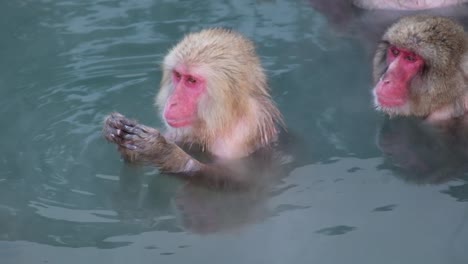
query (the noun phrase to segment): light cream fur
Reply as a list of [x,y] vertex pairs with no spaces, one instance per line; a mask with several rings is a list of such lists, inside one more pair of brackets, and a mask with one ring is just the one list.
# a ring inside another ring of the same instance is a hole
[[256,149],[269,144],[277,138],[278,126],[283,124],[281,115],[271,98],[265,74],[252,42],[238,33],[227,29],[215,28],[189,34],[170,50],[163,63],[163,76],[159,93],[156,98],[156,104],[162,113],[173,89],[171,74],[174,68],[183,65],[190,73],[204,76],[207,86],[207,91],[201,98],[198,104],[198,119],[192,127],[179,129],[168,126],[168,132],[175,141],[190,142],[198,143],[217,156],[224,158],[237,158],[247,155]]

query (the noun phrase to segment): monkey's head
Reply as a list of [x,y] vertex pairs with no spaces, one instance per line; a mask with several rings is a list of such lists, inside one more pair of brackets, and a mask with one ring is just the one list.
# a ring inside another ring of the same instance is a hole
[[467,50],[467,39],[463,27],[447,18],[427,16],[412,16],[401,19],[390,27],[384,35],[374,57],[374,80],[376,84],[373,90],[375,104],[377,108],[391,115],[412,115],[424,117],[442,106],[456,101],[465,91],[466,87],[461,64]]
[[222,130],[231,128],[235,120],[249,116],[247,113],[252,110],[251,98],[256,97],[270,98],[266,82],[266,78],[251,41],[247,39],[240,34],[227,29],[215,28],[189,34],[170,50],[163,63],[163,74],[160,90],[155,102],[161,110],[163,118],[170,129],[178,129],[183,132],[194,128],[216,133]]

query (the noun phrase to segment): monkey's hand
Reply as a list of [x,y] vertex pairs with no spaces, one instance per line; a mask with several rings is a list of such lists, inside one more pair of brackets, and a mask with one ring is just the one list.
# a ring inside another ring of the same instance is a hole
[[197,172],[203,165],[173,143],[167,141],[163,135],[156,129],[140,124],[134,120],[129,119],[118,113],[113,113],[105,119],[104,126],[104,135],[107,140],[118,145],[118,148],[124,159],[131,162],[141,162],[156,166],[162,171],[168,173]]
[[[120,152],[131,161],[138,156],[141,158],[148,156],[159,143],[165,143],[165,139],[156,129],[142,125],[133,120],[129,119],[118,113],[113,113],[106,118],[104,124],[104,135],[107,140],[118,145]],[[127,157],[126,154],[131,154]]]

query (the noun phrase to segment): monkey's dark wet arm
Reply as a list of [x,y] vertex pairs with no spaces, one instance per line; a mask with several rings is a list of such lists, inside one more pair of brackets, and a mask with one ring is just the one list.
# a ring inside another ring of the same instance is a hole
[[246,176],[245,172],[236,171],[235,166],[215,163],[213,164],[207,164],[200,162],[187,153],[176,144],[168,141],[165,138],[157,129],[142,125],[133,120],[129,119],[118,113],[113,113],[106,118],[103,132],[106,139],[111,142],[116,144],[123,157],[127,161],[141,163],[158,167],[161,172],[174,175],[184,179],[210,183],[222,186],[226,184],[242,185],[246,184]]

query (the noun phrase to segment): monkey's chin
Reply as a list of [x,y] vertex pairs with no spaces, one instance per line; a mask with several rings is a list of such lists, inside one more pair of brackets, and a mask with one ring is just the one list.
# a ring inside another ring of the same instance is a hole
[[167,124],[172,127],[175,128],[181,128],[190,126],[193,122],[194,121],[190,118],[185,118],[187,119],[166,119]]
[[405,102],[401,104],[382,104],[378,98],[374,96],[374,105],[376,109],[385,113],[389,115],[390,116],[406,116],[410,114],[410,106],[408,102]]

